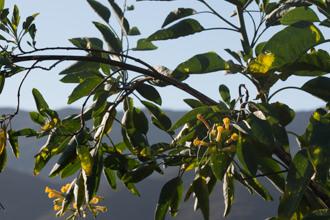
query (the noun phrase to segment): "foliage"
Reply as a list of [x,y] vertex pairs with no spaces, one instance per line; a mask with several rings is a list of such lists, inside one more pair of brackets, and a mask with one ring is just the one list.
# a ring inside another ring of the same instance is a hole
[[[6,45],[1,47],[0,93],[4,87],[5,81],[13,75],[26,71],[22,84],[30,72],[34,70],[41,61],[52,60],[55,64],[43,69],[48,70],[68,59],[76,62],[59,73],[63,75],[62,82],[78,84],[67,99],[69,104],[85,97],[80,114],[60,118],[55,110],[51,109],[37,88],[32,91],[38,111],[30,112],[31,120],[41,127],[39,131],[28,128],[15,131],[10,122],[19,111],[19,86],[17,111],[12,114],[4,114],[0,120],[0,172],[5,166],[9,147],[17,158],[19,154],[18,136],[23,136],[39,138],[48,137],[47,141],[35,157],[34,174],[38,175],[53,156],[60,156],[50,173],[50,177],[60,176],[64,178],[74,175],[75,179],[60,192],[47,188],[50,197],[56,197],[54,204],[60,216],[72,211],[68,219],[87,215],[87,209],[97,216],[97,210],[106,211],[105,207],[95,206],[102,171],[111,188],[117,189],[117,181],[121,181],[134,195],[140,196],[134,184],[142,181],[155,172],[163,174],[166,167],[178,167],[178,174],[166,183],[161,190],[155,213],[155,219],[164,219],[168,210],[173,217],[178,213],[183,194],[183,175],[187,172],[194,172],[195,176],[184,198],[185,202],[194,194],[195,210],[200,209],[205,219],[209,219],[209,197],[217,184],[222,183],[225,207],[224,216],[228,216],[235,199],[235,184],[241,184],[252,194],[256,193],[267,201],[273,200],[268,190],[258,181],[257,177],[265,177],[282,193],[277,216],[270,219],[320,219],[329,217],[330,175],[330,155],[329,78],[325,76],[330,70],[329,53],[321,48],[328,41],[317,26],[330,27],[330,4],[326,1],[317,0],[293,1],[228,0],[217,4],[229,4],[234,10],[232,16],[237,17],[237,24],[231,23],[204,0],[199,0],[207,9],[208,13],[220,19],[220,27],[204,28],[196,16],[203,12],[190,8],[178,8],[168,14],[161,29],[148,36],[138,40],[136,47],[130,48],[128,43],[131,35],[139,35],[140,31],[135,27],[131,28],[125,14],[134,12],[134,6],[118,6],[119,1],[109,0],[107,6],[95,0],[86,0],[102,21],[92,22],[104,38],[73,38],[69,40],[75,47],[63,48],[37,48],[35,19],[38,14],[30,15],[22,24],[17,6],[10,12],[1,0],[0,5],[1,32],[0,38]],[[242,50],[237,52],[225,49],[234,59],[226,61],[213,51],[195,55],[172,70],[162,66],[152,66],[127,54],[131,50],[140,51],[157,49],[153,41],[173,39],[212,30],[235,31],[242,36],[241,42]],[[271,93],[271,89],[279,80],[286,81],[291,75],[312,77],[305,84],[298,88],[325,101],[325,109],[315,110],[303,135],[297,137],[300,149],[295,155],[291,152],[286,127],[293,120],[295,113],[287,104],[270,101],[276,93],[292,87],[288,86]],[[241,74],[254,83],[258,96],[252,101],[244,84],[239,86],[240,96],[232,98],[226,85],[219,85],[219,91],[222,101],[216,102],[182,82],[193,74],[206,74],[220,70],[233,74]],[[193,109],[173,123],[160,107],[164,97],[155,88],[172,85],[192,95],[195,99],[183,100]],[[149,121],[173,139],[171,143],[148,143]],[[49,52],[53,50],[86,51],[86,56],[58,55],[39,55],[43,51]],[[116,143],[112,142],[111,131],[114,123],[121,124],[122,142]],[[258,42],[264,31],[280,25],[280,30],[264,42]],[[149,111],[149,117],[133,104],[133,95]],[[246,28],[246,18],[252,19],[254,30]],[[115,31],[111,23],[114,16],[121,30]],[[30,67],[18,66],[22,61],[35,61]],[[121,119],[116,116],[121,104],[124,115]],[[93,104],[85,109],[86,102],[93,96]],[[23,50],[27,46],[33,47],[30,51]],[[27,45],[21,45],[28,36]],[[132,71],[140,75],[131,76]],[[326,17],[321,22],[319,16]],[[182,130],[175,136],[177,129]]]

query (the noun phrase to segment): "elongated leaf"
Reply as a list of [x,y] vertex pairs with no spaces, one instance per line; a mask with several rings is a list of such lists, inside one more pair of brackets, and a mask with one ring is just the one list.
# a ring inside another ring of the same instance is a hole
[[103,78],[99,71],[97,71],[92,69],[89,69],[85,70],[78,72],[71,73],[64,76],[60,81],[64,83],[80,83],[87,79],[94,78],[98,78],[103,79]]
[[93,22],[93,23],[95,26],[101,33],[107,45],[109,51],[116,52],[116,53],[120,53],[122,50],[122,46],[119,39],[117,38],[116,38],[115,34],[111,31],[109,27],[106,26],[101,23],[97,22]]
[[114,171],[109,168],[107,168],[105,167],[103,171],[104,171],[104,174],[108,182],[111,187],[112,188],[116,191],[117,191],[116,176]]
[[13,153],[16,158],[19,158],[19,153],[18,138],[14,133],[16,132],[11,129],[7,131],[7,133],[9,145],[11,148]]
[[104,115],[102,119],[102,121],[94,136],[94,137],[96,140],[107,134],[111,131],[113,123],[117,113],[116,109],[111,106],[108,110]]
[[75,184],[77,179],[74,179],[70,185],[70,186],[64,199],[62,203],[62,208],[60,214],[62,217],[65,214],[74,198],[74,192]]
[[327,102],[329,102],[330,100],[330,92],[329,88],[330,84],[330,78],[326,77],[318,77],[313,79],[312,79],[305,83],[301,88],[303,90]]
[[218,55],[214,52],[207,52],[209,53],[199,54],[194,56],[188,60],[178,65],[172,74],[175,78],[176,75],[186,75],[187,78],[189,74],[201,74],[208,73],[216,71],[229,69],[229,65]]
[[90,69],[98,70],[100,68],[100,64],[96,62],[89,62],[79,61],[74,63],[59,73],[59,75],[71,74],[72,73],[84,71]]
[[256,172],[257,172],[258,160],[257,156],[253,148],[247,140],[246,142],[246,139],[240,135],[237,144],[236,153],[237,157],[244,168],[248,171],[250,176],[255,176]]
[[326,220],[330,218],[330,213],[328,209],[318,209],[320,210],[316,210],[309,214],[303,217],[302,220]]
[[153,163],[144,163],[129,171],[123,175],[121,180],[126,183],[127,182],[137,183],[144,179],[150,175],[152,174],[155,169],[155,164]]
[[35,88],[32,90],[33,95],[37,108],[40,113],[40,114],[44,115],[46,114],[41,111],[43,109],[49,109],[49,106],[48,105],[39,91]]
[[179,119],[175,123],[169,130],[169,131],[173,131],[178,128],[182,126],[190,121],[194,119],[196,119],[197,114],[203,114],[210,111],[210,108],[208,107],[198,107],[200,108],[196,108],[185,114]]
[[139,94],[145,98],[156,103],[156,104],[160,105],[162,104],[162,100],[161,97],[156,89],[152,86],[145,84],[140,84],[136,89]]
[[266,178],[270,180],[273,184],[279,191],[284,192],[285,186],[285,179],[283,173],[277,173],[281,171],[281,168],[279,164],[271,158],[261,157],[258,158],[259,170],[264,174],[269,174],[271,175],[266,175]]
[[82,206],[84,201],[85,201],[85,189],[83,177],[81,172],[79,175],[79,177],[75,183],[74,190],[74,195],[75,201],[77,208],[78,211],[80,211],[80,207]]
[[307,140],[307,144],[308,144],[307,148],[309,157],[313,165],[316,172],[315,179],[316,182],[326,185],[329,180],[328,174],[329,176],[330,162],[330,151],[329,147],[330,142],[330,138],[329,134],[330,130],[330,121],[329,117],[325,117],[326,112],[321,110],[316,110],[313,114],[308,125],[305,133]]
[[30,117],[33,122],[39,125],[43,126],[45,125],[45,121],[42,115],[37,112],[29,112]]
[[183,182],[181,179],[177,185],[175,194],[170,203],[170,212],[172,217],[174,217],[176,216],[179,209],[180,203],[181,203],[181,199],[183,194]]
[[70,164],[65,167],[61,173],[61,177],[59,178],[63,179],[73,175],[74,174],[81,168],[81,163],[79,159],[77,159],[77,160]]
[[298,7],[294,9],[283,15],[283,16],[280,21],[282,25],[289,25],[293,24],[297,22],[303,21],[312,22],[319,22],[319,19],[317,15],[311,8],[307,7]]
[[180,187],[181,187],[182,181],[180,177],[176,177],[167,182],[162,188],[158,201],[155,212],[155,216],[154,219],[157,220],[164,220],[169,207],[177,192],[178,185]]
[[209,220],[210,216],[209,209],[209,195],[208,188],[206,183],[206,179],[203,177],[201,176],[196,179],[193,182],[192,186],[195,193],[198,205],[202,212],[204,219],[205,220]]
[[89,95],[89,93],[103,80],[99,78],[91,78],[86,80],[81,83],[76,87],[75,88],[70,95],[68,100],[68,104],[70,104],[83,97]]
[[186,19],[181,21],[166,29],[159,30],[148,37],[147,40],[151,41],[162,40],[174,39],[177,38],[193,34],[203,31],[204,29],[199,23],[199,22],[193,19]]
[[278,209],[278,213],[279,219],[287,220],[291,219],[291,217],[296,210],[298,206],[307,187],[310,180],[314,173],[313,167],[308,158],[306,148],[296,153],[292,160],[287,177],[286,182],[286,187],[283,195],[280,200],[279,208]]
[[0,10],[2,10],[4,8],[5,0],[0,0]]
[[5,82],[5,78],[4,74],[0,74],[0,95],[4,87]]
[[256,180],[256,178],[251,178],[247,177],[245,181],[246,184],[250,187],[259,195],[265,200],[268,201],[273,201],[273,199],[272,197],[265,187]]
[[166,131],[171,128],[171,121],[170,119],[162,110],[152,103],[144,101],[140,102],[143,104],[152,115],[152,123],[159,128],[165,131]]
[[225,177],[224,178],[223,189],[223,193],[225,206],[224,217],[228,216],[230,212],[232,204],[234,200],[235,184],[235,180],[233,176],[229,173],[226,173]]
[[124,16],[123,11],[121,9],[114,0],[108,0],[114,12],[118,22],[120,25],[124,34],[127,36],[130,28],[129,29],[129,24],[127,20]]
[[146,39],[139,39],[137,42],[137,46],[131,50],[137,50],[135,51],[142,50],[154,50],[158,48],[158,47],[153,44],[152,43],[152,42]]
[[78,144],[77,148],[77,152],[81,162],[81,166],[83,170],[84,170],[87,176],[90,176],[92,173],[93,167],[93,163],[92,156],[90,154],[90,149],[88,145],[86,145]]
[[211,159],[210,157],[211,163],[211,167],[214,174],[218,180],[222,181],[227,170],[233,159],[233,155],[231,155],[227,152],[219,151],[217,150],[211,154]]
[[109,9],[102,4],[97,1],[93,0],[87,0],[87,1],[94,10],[105,22],[109,23],[109,19],[111,14]]
[[267,74],[272,71],[296,60],[314,46],[315,44],[324,40],[322,33],[313,24],[306,22],[299,22],[287,27],[274,35],[264,46],[261,52],[256,59],[251,62],[249,66],[249,71],[256,75],[262,75]]
[[193,9],[189,8],[178,8],[174,10],[170,12],[170,13],[166,18],[162,26],[163,29],[166,25],[167,25],[177,20],[188,16],[193,15],[197,13],[198,12]]
[[219,92],[221,97],[223,101],[229,105],[230,105],[230,98],[231,100],[230,92],[227,86],[223,84],[222,83],[219,87]]
[[5,147],[0,155],[0,173],[4,170],[7,160],[7,154],[6,149]]

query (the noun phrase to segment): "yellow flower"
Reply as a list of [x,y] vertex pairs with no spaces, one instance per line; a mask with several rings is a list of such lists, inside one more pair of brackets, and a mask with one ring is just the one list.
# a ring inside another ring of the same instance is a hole
[[53,190],[48,187],[46,187],[45,192],[50,194],[47,195],[49,196],[47,197],[51,198],[55,197],[60,198],[64,198],[65,196],[61,193],[55,190]]
[[54,210],[58,210],[62,209],[62,207],[57,205],[55,205],[54,208]]
[[69,188],[71,184],[67,183],[69,184],[67,184],[61,188],[61,192],[63,193],[67,192],[67,191]]
[[226,141],[226,144],[228,144],[232,142],[233,141],[237,141],[238,139],[238,134],[237,133],[233,133],[230,138]]
[[96,204],[99,202],[99,199],[95,197],[94,197],[91,202],[91,203]]
[[223,121],[224,122],[226,131],[229,131],[229,125],[230,119],[228,118],[224,118]]
[[222,149],[220,150],[222,151],[226,151],[235,152],[236,150],[236,146],[232,144],[233,145],[228,146],[230,147],[226,147]]
[[103,211],[101,212],[106,212],[107,210],[107,208],[103,206],[96,206],[93,208]]
[[55,127],[57,124],[58,120],[55,118],[52,120],[47,124],[43,127],[42,127],[39,129],[45,131]]
[[77,209],[77,204],[75,203],[73,203],[73,208],[76,209]]
[[209,125],[206,121],[201,114],[197,114],[196,118],[197,116],[197,120],[198,119],[202,121],[209,131],[211,130],[210,126]]
[[224,128],[221,126],[217,126],[217,131],[218,131],[217,135],[216,142],[219,142],[221,137],[221,133],[223,132]]
[[204,142],[199,140],[196,138],[195,140],[194,138],[193,144],[196,146],[202,145],[207,146],[209,146],[209,143]]

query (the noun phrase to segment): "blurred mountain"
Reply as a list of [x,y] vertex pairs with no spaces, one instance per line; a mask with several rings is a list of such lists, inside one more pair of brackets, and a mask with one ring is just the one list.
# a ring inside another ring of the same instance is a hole
[[[62,180],[56,177],[51,179],[47,177],[51,169],[57,158],[52,159],[49,163],[39,175],[34,178],[33,171],[34,156],[46,141],[46,139],[36,140],[32,138],[19,138],[20,152],[20,158],[16,159],[8,150],[8,161],[4,172],[0,174],[0,201],[6,211],[0,210],[0,220],[18,220],[22,219],[31,220],[47,220],[60,219],[55,217],[55,211],[53,210],[52,199],[49,199],[44,191],[46,186],[59,190],[62,185],[72,181],[72,177]],[[133,196],[122,184],[118,182],[119,187],[117,192],[111,189],[104,180],[101,185],[98,194],[105,197],[105,201],[101,201],[99,205],[106,205],[109,211],[105,213],[100,213],[97,219],[112,219],[121,220],[140,219],[153,220],[154,211],[161,188],[167,181],[176,176],[177,171],[171,169],[166,171],[165,175],[154,174],[145,181],[136,185],[141,197]],[[262,198],[257,195],[251,196],[249,192],[239,184],[236,184],[235,200],[230,215],[226,219],[230,220],[263,219],[277,215],[276,214],[280,194],[268,186],[275,201],[266,203]],[[213,193],[210,204],[211,214],[211,220],[223,218],[224,206],[222,192],[222,184],[218,184]],[[175,219],[182,220],[197,220],[202,219],[201,211],[193,212],[194,199],[190,198],[186,203],[182,201],[179,212]],[[288,126],[288,130],[292,131],[298,134],[302,134],[307,126],[311,112],[298,112],[293,122]],[[32,127],[38,129],[29,118],[28,112],[22,111],[13,119],[13,128],[17,130],[28,127]],[[165,135],[158,129],[150,125],[148,138],[151,143],[158,141],[170,142],[171,138]],[[121,139],[120,129],[117,125],[111,132],[114,142],[119,142]],[[166,114],[171,118],[173,122],[184,114],[183,112],[166,111]],[[187,173],[184,175],[185,189],[184,194],[193,178],[193,173]],[[62,116],[80,112],[75,109],[65,109],[58,112]],[[291,134],[290,141],[293,153],[298,150],[295,138]],[[7,109],[1,108],[0,113],[12,113],[14,109]],[[166,219],[172,219],[169,214]],[[90,215],[87,219],[94,219]],[[121,118],[120,112],[117,118]]]

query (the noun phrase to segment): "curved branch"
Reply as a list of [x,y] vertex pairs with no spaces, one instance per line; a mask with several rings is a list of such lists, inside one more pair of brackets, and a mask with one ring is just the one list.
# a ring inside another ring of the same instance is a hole
[[203,103],[207,105],[216,105],[217,102],[208,97],[196,90],[191,87],[187,84],[180,81],[174,78],[163,75],[154,70],[151,66],[145,63],[138,59],[134,58],[134,60],[142,64],[146,65],[151,69],[146,69],[133,65],[109,59],[105,59],[100,57],[90,56],[75,56],[67,55],[69,56],[61,55],[33,55],[29,56],[14,56],[11,58],[13,63],[28,61],[39,61],[37,62],[44,61],[57,60],[66,61],[76,61],[95,62],[107,64],[115,66],[120,68],[124,70],[128,70],[136,72],[159,79],[180,89],[184,91],[198,99]]

